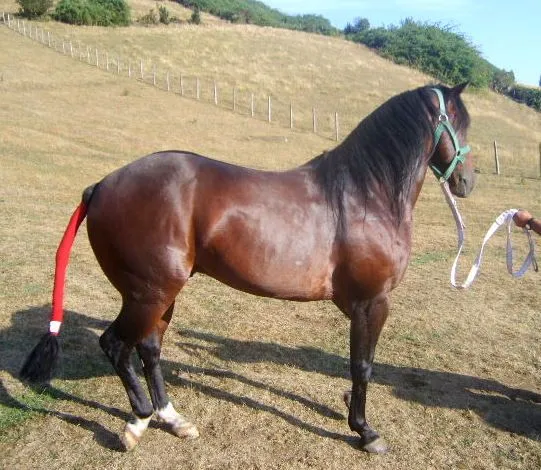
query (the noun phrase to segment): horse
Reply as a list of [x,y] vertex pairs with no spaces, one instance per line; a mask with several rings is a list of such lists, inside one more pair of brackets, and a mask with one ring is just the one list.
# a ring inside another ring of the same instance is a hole
[[[350,319],[350,364],[352,388],[347,398],[349,428],[360,435],[360,448],[370,453],[384,453],[389,449],[385,441],[367,422],[365,411],[367,386],[371,375],[376,345],[389,311],[389,295],[403,278],[411,252],[412,214],[429,166],[457,197],[467,197],[476,183],[470,147],[463,146],[471,120],[460,96],[468,83],[456,86],[429,85],[395,95],[367,116],[340,144],[296,168],[280,172],[249,169],[185,151],[166,151],[149,154],[118,169],[83,191],[82,200],[69,223],[57,252],[52,315],[49,329],[27,359],[20,373],[22,380],[46,384],[52,379],[59,353],[58,335],[62,319],[62,303],[66,266],[77,229],[86,216],[89,242],[104,274],[122,296],[121,312],[99,338],[100,346],[112,364],[127,393],[133,414],[120,438],[127,451],[138,444],[153,415],[178,437],[198,438],[198,428],[175,410],[167,395],[159,362],[163,336],[172,318],[176,297],[194,273],[206,274],[235,289],[261,296],[298,301],[331,300]],[[139,355],[150,394],[149,401],[129,358],[134,348]]]

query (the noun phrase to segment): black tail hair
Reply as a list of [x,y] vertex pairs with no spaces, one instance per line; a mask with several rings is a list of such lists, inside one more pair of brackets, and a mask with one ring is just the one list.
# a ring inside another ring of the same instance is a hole
[[20,372],[21,379],[34,383],[48,383],[53,377],[58,365],[60,352],[60,347],[57,336],[50,333],[46,333],[32,351],[26,360]]

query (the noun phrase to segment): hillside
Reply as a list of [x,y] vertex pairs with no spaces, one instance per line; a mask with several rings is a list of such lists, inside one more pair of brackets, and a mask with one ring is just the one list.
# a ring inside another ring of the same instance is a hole
[[[221,95],[230,97],[234,86],[238,88],[241,104],[246,108],[250,93],[256,94],[256,107],[261,111],[266,105],[267,96],[272,94],[274,107],[273,115],[275,122],[289,123],[289,103],[296,109],[296,119],[310,127],[312,108],[316,107],[321,117],[321,129],[332,129],[334,112],[339,112],[342,136],[354,127],[362,117],[393,94],[431,81],[430,77],[382,59],[366,48],[340,39],[290,31],[245,25],[233,25],[206,16],[202,26],[176,25],[153,27],[105,28],[91,27],[79,28],[52,22],[46,22],[46,28],[59,38],[108,52],[111,57],[119,56],[136,64],[142,59],[148,70],[153,66],[157,67],[159,81],[163,86],[166,72],[171,73],[171,80],[178,79],[180,72],[190,78],[192,88],[196,76],[206,83],[204,92],[209,95],[213,80],[218,83]],[[524,175],[537,175],[538,144],[541,140],[541,115],[491,92],[466,95],[473,119],[471,137],[473,150],[479,155],[479,165],[484,172],[493,168],[493,140],[499,141],[510,166],[517,170],[517,163],[531,167]],[[155,7],[155,3],[145,0],[135,0],[133,4],[134,18]],[[172,2],[165,2],[172,14],[180,18],[188,18],[191,12]],[[7,0],[1,0],[0,9],[16,11],[15,4]]]

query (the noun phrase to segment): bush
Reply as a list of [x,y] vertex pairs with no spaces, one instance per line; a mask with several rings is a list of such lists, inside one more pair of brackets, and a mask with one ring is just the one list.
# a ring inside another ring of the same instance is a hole
[[491,84],[493,73],[493,67],[481,57],[478,50],[466,40],[462,34],[454,32],[451,28],[433,24],[416,22],[411,19],[405,19],[400,27],[392,26],[385,28],[368,29],[345,37],[375,49],[383,56],[392,60],[396,63],[416,68],[434,76],[443,82],[452,83],[458,83],[468,81],[475,87],[487,87]]
[[195,24],[199,25],[201,22],[200,10],[198,6],[196,5],[191,16],[190,22],[193,24]]
[[158,6],[159,20],[159,22],[166,25],[170,23],[170,17],[168,9],[164,6]]
[[60,0],[55,9],[53,16],[56,20],[70,24],[83,25],[114,26],[126,26],[130,24],[131,20],[129,7],[124,0]]
[[154,9],[150,9],[149,12],[138,19],[137,22],[146,25],[156,25],[160,22],[159,21],[158,17]]
[[263,26],[268,26],[280,28],[306,31],[329,35],[338,35],[338,30],[332,26],[329,20],[319,15],[287,15],[282,13],[278,10],[270,8],[262,2],[257,0],[175,0],[180,4],[188,8],[192,8],[195,16],[195,8],[234,23],[248,23]]
[[43,16],[53,5],[53,0],[16,0],[20,7],[19,11],[20,15],[26,18],[31,19],[37,18]]

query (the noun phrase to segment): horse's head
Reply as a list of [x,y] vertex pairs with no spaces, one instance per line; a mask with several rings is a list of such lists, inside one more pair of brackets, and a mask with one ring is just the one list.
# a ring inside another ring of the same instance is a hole
[[468,197],[475,184],[475,175],[470,146],[463,145],[466,139],[466,135],[470,120],[469,116],[460,96],[461,92],[466,88],[467,83],[451,88],[440,86],[428,89],[433,95],[439,111],[436,118],[434,136],[434,150],[429,162],[430,167],[438,179],[447,181],[452,193],[459,197]]

